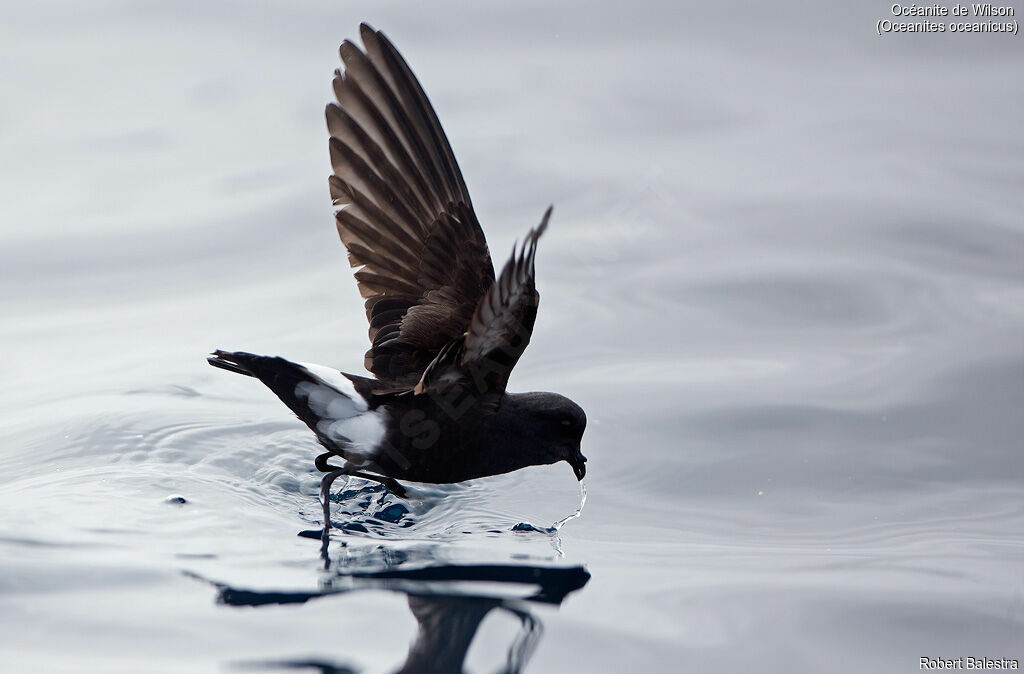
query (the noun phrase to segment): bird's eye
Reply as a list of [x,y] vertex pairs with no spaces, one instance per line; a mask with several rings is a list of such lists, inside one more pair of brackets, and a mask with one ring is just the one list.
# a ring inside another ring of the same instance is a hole
[[571,425],[571,421],[567,419],[563,419],[560,423],[564,426],[569,426]]

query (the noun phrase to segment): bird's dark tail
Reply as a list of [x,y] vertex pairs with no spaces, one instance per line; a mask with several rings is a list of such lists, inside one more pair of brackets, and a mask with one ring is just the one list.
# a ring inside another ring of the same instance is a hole
[[208,363],[213,366],[218,368],[252,377],[258,377],[250,368],[246,366],[245,361],[249,361],[258,357],[253,354],[242,352],[227,352],[220,350],[215,350],[207,359]]

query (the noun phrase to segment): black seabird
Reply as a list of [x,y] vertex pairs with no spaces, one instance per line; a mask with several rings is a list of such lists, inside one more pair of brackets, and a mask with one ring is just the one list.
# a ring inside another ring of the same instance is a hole
[[371,345],[363,363],[374,379],[252,353],[216,351],[208,359],[213,366],[260,379],[310,428],[327,451],[316,458],[316,468],[325,473],[321,486],[326,529],[329,525],[329,489],[334,479],[343,473],[380,482],[402,497],[406,491],[396,480],[449,483],[510,472],[528,466],[568,461],[580,481],[587,471],[580,445],[587,420],[578,404],[556,393],[506,393],[508,377],[530,340],[539,301],[534,282],[536,244],[546,228],[552,208],[513,252],[497,279],[483,233],[454,155],[431,105],[407,64],[385,35],[363,24],[360,29],[365,51],[346,40],[339,48],[345,71],[337,70],[333,83],[338,103],[326,106],[332,174],[329,181],[337,225],[365,303]]

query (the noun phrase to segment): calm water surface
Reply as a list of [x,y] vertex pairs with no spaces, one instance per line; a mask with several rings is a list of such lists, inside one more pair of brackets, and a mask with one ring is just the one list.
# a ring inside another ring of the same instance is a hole
[[[1024,58],[1019,37],[874,34],[886,3],[776,3],[751,11],[728,5],[567,3],[422,4],[309,3],[45,3],[8,8],[0,32],[5,104],[0,109],[0,341],[3,357],[0,445],[0,669],[6,672],[454,671],[465,654],[465,671],[912,672],[922,656],[1024,658],[1024,189]],[[336,489],[335,538],[323,551],[312,437],[263,386],[207,367],[203,355],[213,348],[245,349],[360,371],[367,332],[362,307],[331,219],[323,110],[340,39],[355,36],[361,19],[387,31],[419,74],[452,140],[497,260],[553,201],[556,213],[537,260],[542,303],[533,342],[509,385],[514,390],[559,390],[587,409],[588,505],[556,535],[513,529],[520,521],[546,527],[578,507],[578,488],[566,464],[430,490],[406,505],[357,481]]]

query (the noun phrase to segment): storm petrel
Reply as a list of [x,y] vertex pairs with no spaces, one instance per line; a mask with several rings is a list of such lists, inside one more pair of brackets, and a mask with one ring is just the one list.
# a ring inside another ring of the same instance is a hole
[[333,85],[337,100],[326,108],[332,176],[328,179],[339,233],[348,253],[369,322],[370,348],[363,361],[373,378],[251,353],[216,351],[207,360],[216,367],[260,379],[312,430],[326,451],[316,458],[316,467],[325,474],[321,487],[326,529],[329,525],[329,489],[336,476],[349,475],[380,482],[401,497],[406,491],[396,480],[446,484],[510,472],[524,467],[567,461],[580,481],[587,471],[580,445],[587,418],[580,406],[558,393],[506,393],[508,377],[530,340],[539,301],[534,282],[536,244],[548,225],[551,207],[514,251],[497,278],[485,239],[457,162],[430,102],[406,62],[384,34],[362,24],[361,35],[365,50],[346,40],[339,49],[345,69],[336,71]]

